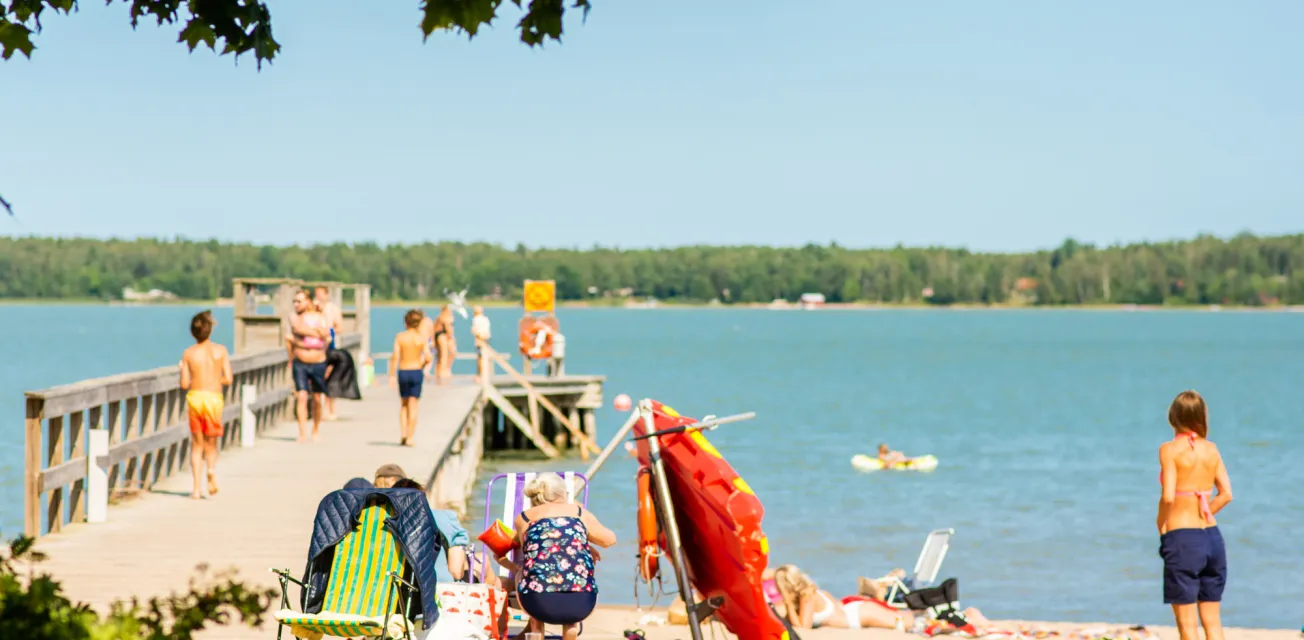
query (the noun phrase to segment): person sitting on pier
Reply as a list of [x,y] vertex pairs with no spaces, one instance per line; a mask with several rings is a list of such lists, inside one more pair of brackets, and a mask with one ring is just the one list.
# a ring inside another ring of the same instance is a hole
[[[436,509],[432,506],[431,511],[441,539],[441,549],[445,553],[447,565],[451,576],[456,580],[464,578],[468,569],[468,563],[465,548],[469,543],[469,535],[459,522],[456,514],[451,511]],[[421,484],[407,477],[403,470],[398,465],[390,463],[377,468],[373,485],[377,489],[399,488],[424,490]]]
[[232,384],[233,377],[229,355],[225,346],[211,342],[210,338],[215,322],[210,311],[203,311],[192,318],[190,329],[196,344],[185,350],[180,365],[180,388],[187,391],[186,400],[191,436],[191,466],[194,484],[191,499],[201,499],[201,467],[207,462],[207,488],[209,496],[215,495],[219,489],[215,479],[218,451],[218,442],[224,431],[222,420],[224,403],[223,388]]
[[598,592],[594,574],[594,564],[601,557],[591,545],[607,548],[617,543],[615,534],[583,507],[568,501],[565,481],[557,473],[540,473],[523,490],[532,506],[516,517],[515,529],[523,560],[519,568],[504,558],[499,559],[500,564],[517,571],[516,592],[521,606],[530,617],[527,632],[542,632],[545,624],[563,625],[563,640],[575,640],[578,636],[578,624],[587,618],[596,606]]

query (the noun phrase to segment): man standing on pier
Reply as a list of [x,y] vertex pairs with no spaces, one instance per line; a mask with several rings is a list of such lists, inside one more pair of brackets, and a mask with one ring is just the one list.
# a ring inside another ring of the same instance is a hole
[[295,384],[297,405],[297,419],[299,427],[299,442],[308,442],[307,423],[309,397],[313,400],[312,418],[313,422],[312,441],[318,440],[322,411],[322,398],[326,389],[325,375],[327,366],[326,361],[327,341],[331,335],[325,318],[317,311],[308,291],[300,290],[294,297],[294,312],[286,321],[286,344],[290,362],[290,373]]

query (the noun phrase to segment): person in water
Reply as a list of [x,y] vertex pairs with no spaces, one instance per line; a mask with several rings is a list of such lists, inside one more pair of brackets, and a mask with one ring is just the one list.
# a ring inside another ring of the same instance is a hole
[[325,377],[327,365],[327,340],[330,335],[329,326],[324,316],[317,311],[309,293],[302,289],[293,297],[294,313],[287,319],[288,327],[286,342],[290,360],[290,372],[295,384],[299,433],[298,442],[306,442],[308,438],[306,425],[307,421],[309,396],[313,401],[312,417],[313,421],[312,440],[316,441],[319,437],[320,424],[322,417],[322,397],[326,389]]
[[891,450],[887,443],[881,443],[878,448],[878,459],[885,465],[904,462],[908,459],[902,452]]
[[228,352],[225,346],[210,341],[212,330],[216,324],[210,312],[206,310],[193,317],[189,328],[196,343],[184,351],[180,365],[180,388],[187,391],[186,401],[191,437],[191,463],[193,479],[192,499],[201,499],[201,468],[207,464],[207,490],[210,497],[220,491],[216,481],[218,442],[224,432],[222,417],[224,407],[223,388],[232,384],[233,376]]
[[594,575],[594,564],[600,557],[591,545],[608,548],[616,543],[616,536],[590,512],[569,501],[564,480],[557,473],[541,473],[526,486],[524,493],[532,506],[516,517],[515,529],[523,561],[519,567],[505,558],[498,558],[498,563],[518,573],[515,585],[520,605],[531,617],[526,632],[541,633],[545,624],[563,625],[563,640],[577,640],[578,625],[590,615],[596,606],[598,591]]
[[781,605],[776,605],[776,609],[795,629],[840,628],[884,628],[904,630],[913,626],[915,617],[909,611],[899,610],[876,600],[857,600],[844,604],[822,589],[798,567],[789,564],[778,567],[772,574]]
[[389,379],[389,385],[398,389],[401,403],[399,412],[400,430],[400,445],[413,447],[412,443],[419,413],[419,404],[424,378],[423,368],[431,362],[429,343],[419,330],[424,315],[420,310],[412,309],[406,313],[404,320],[406,329],[396,335],[392,352]]
[[1196,391],[1188,390],[1178,395],[1170,405],[1168,421],[1174,432],[1174,439],[1163,444],[1159,448],[1161,494],[1156,522],[1160,538],[1159,552],[1164,564],[1163,575],[1163,602],[1172,606],[1181,640],[1198,640],[1198,626],[1203,626],[1207,640],[1224,640],[1220,616],[1220,603],[1227,578],[1227,561],[1224,542],[1214,516],[1233,500],[1228,473],[1216,445],[1207,439],[1208,425],[1206,402]]

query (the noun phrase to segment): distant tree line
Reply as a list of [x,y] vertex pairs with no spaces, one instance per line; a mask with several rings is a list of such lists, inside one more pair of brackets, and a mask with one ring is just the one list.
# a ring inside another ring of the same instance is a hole
[[1056,249],[1029,253],[981,253],[949,248],[848,249],[837,245],[779,248],[752,246],[691,246],[667,249],[537,249],[451,242],[383,246],[369,243],[279,247],[206,241],[58,239],[27,237],[0,237],[0,298],[120,298],[124,287],[166,290],[188,300],[231,296],[231,277],[279,277],[371,283],[375,299],[426,299],[442,295],[443,290],[469,287],[471,296],[518,296],[524,279],[556,279],[559,299],[576,300],[616,295],[650,296],[665,300],[743,303],[795,300],[804,293],[823,293],[829,302],[1029,304],[1221,304],[1244,305],[1304,304],[1304,234],[1268,238],[1243,234],[1230,239],[1202,236],[1186,241],[1099,247],[1068,240]]

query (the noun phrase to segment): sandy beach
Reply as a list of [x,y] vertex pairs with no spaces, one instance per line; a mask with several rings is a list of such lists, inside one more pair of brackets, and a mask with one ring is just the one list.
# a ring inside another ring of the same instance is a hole
[[[639,611],[632,607],[601,606],[586,623],[582,638],[593,640],[624,639],[623,630],[628,629],[642,629],[647,640],[686,640],[691,637],[686,626],[678,625],[655,626],[651,624],[639,624],[640,619],[651,614],[665,620],[666,610],[662,608]],[[1093,628],[1103,631],[1129,627],[1124,623],[1074,623],[1023,621],[995,621],[998,626],[1009,630],[1028,629],[1042,629],[1055,632],[1066,638],[1075,632]],[[834,629],[800,630],[802,640],[815,639],[862,638],[871,637],[884,640],[912,638],[918,640],[919,635],[883,629],[859,630]],[[1226,628],[1225,635],[1227,640],[1299,640],[1300,631],[1288,629],[1266,629]],[[1146,627],[1162,640],[1178,640],[1179,636],[1175,627],[1167,626]],[[733,635],[726,632],[721,625],[715,624],[714,638],[735,639]],[[712,629],[704,626],[703,632],[704,638],[712,638]]]

